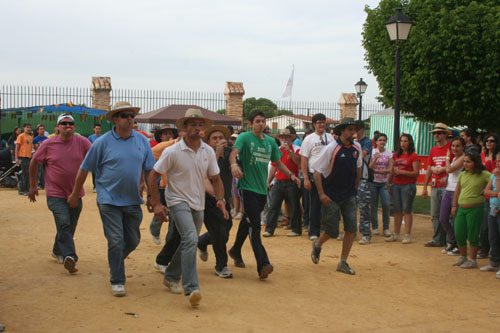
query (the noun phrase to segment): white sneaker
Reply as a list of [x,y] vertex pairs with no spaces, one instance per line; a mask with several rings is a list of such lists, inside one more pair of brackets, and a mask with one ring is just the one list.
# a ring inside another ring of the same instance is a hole
[[57,255],[52,252],[51,255],[54,259],[55,258],[58,264],[62,264],[64,263],[64,259],[62,255]]
[[242,219],[243,215],[240,211],[239,213],[236,214],[236,216],[234,216],[234,219]]
[[162,244],[161,243],[161,238],[158,236],[154,236],[153,234],[152,238],[153,242],[158,245]]
[[372,232],[373,235],[380,235],[380,233],[379,229],[373,229]]
[[181,288],[178,283],[163,279],[163,283],[165,287],[167,287],[171,293],[176,294],[181,294],[182,292]]
[[265,237],[271,237],[274,235],[270,233],[271,232],[266,231],[262,234],[264,238]]
[[363,245],[367,245],[370,244],[370,237],[368,236],[364,236],[360,239],[359,244]]
[[123,284],[115,284],[111,286],[113,296],[117,297],[121,297],[126,296],[126,291]]
[[154,267],[154,269],[162,273],[163,274],[165,273],[167,266],[165,265],[161,265],[155,262]]
[[496,276],[499,280],[500,278],[500,270],[496,273]]
[[405,234],[403,241],[402,239],[402,244],[410,244],[411,242],[411,235],[409,234]]
[[343,241],[344,237],[344,234],[339,234],[337,238],[335,238],[339,241]]
[[386,237],[390,237],[391,235],[391,234],[390,230],[387,229],[383,231],[384,236]]
[[192,307],[196,307],[199,306],[202,296],[200,291],[198,290],[194,290],[189,296],[189,301]]
[[235,210],[233,207],[230,211],[230,214],[233,218],[235,215]]
[[311,235],[309,238],[309,240],[313,241],[319,238],[317,237],[319,236],[314,235]]
[[387,242],[391,242],[398,241],[400,240],[400,235],[392,234],[390,236],[385,238],[386,243]]
[[286,235],[289,237],[294,237],[301,236],[301,234],[291,231],[293,232],[290,232]]

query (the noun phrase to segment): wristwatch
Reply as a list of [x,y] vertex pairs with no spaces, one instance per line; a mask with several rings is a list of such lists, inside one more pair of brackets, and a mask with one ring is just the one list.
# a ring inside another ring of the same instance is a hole
[[218,198],[216,201],[216,202],[221,201],[225,204],[226,204],[225,198],[223,196],[222,198]]

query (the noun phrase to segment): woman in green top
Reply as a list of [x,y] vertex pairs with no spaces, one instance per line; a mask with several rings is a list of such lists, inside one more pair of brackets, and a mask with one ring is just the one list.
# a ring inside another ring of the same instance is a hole
[[[463,268],[477,268],[476,256],[478,250],[480,229],[483,218],[483,210],[484,198],[482,193],[489,181],[490,173],[484,170],[480,155],[474,151],[465,153],[464,164],[464,169],[458,177],[453,200],[452,214],[455,218],[455,223],[454,228],[456,240],[460,251],[460,257],[455,261],[453,265]],[[467,260],[467,239],[470,244],[470,259]]]

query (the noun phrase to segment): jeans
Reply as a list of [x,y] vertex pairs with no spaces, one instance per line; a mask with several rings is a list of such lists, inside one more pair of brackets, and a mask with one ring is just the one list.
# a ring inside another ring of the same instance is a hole
[[45,182],[44,173],[44,169],[45,169],[43,164],[39,164],[38,166],[37,173],[37,177],[39,184],[39,185],[43,190],[45,187]]
[[344,232],[351,232],[355,233],[357,225],[356,206],[356,196],[351,197],[340,201],[333,201],[327,206],[322,206],[322,216],[324,223],[324,230],[327,235],[332,238],[337,238],[339,234],[339,228],[340,216],[342,213],[344,228]]
[[215,198],[207,194],[206,194],[205,199],[204,222],[206,228],[208,232],[198,238],[198,246],[201,250],[206,251],[208,244],[212,244],[216,259],[215,269],[219,271],[227,266],[228,257],[226,247],[229,232],[227,225],[231,219],[225,221],[222,211],[216,206],[217,202]]
[[489,236],[489,228],[488,217],[490,213],[490,202],[489,198],[484,200],[484,205],[483,220],[481,225],[480,238],[480,253],[488,255],[490,251]]
[[21,181],[20,185],[19,192],[29,192],[29,182],[30,184],[29,177],[29,167],[31,159],[32,158],[23,157],[19,157],[20,164],[22,172],[21,175]]
[[[452,203],[453,203],[454,191],[446,191],[442,199],[440,209],[440,221],[441,225],[445,231],[448,239],[452,245],[456,244],[453,223],[454,225],[454,219],[451,215]],[[452,218],[452,222],[450,224],[450,217]]]
[[371,201],[371,223],[373,229],[378,229],[378,210],[379,196],[382,206],[383,226],[383,230],[390,230],[390,196],[387,187],[387,183],[380,183],[372,182],[370,183]]
[[443,245],[446,243],[446,234],[444,229],[441,225],[440,220],[440,212],[441,202],[444,195],[446,191],[446,187],[440,187],[438,188],[436,187],[431,189],[431,211],[432,223],[434,231],[433,240],[434,244]]
[[391,186],[394,211],[396,212],[413,213],[413,203],[416,193],[416,184],[392,184]]
[[110,280],[111,284],[124,284],[126,280],[125,271],[124,260],[138,245],[140,241],[140,226],[143,215],[140,205],[124,206],[117,206],[106,204],[98,204],[99,210],[103,225],[104,233],[108,243],[108,261],[110,268],[110,272],[111,276]]
[[62,256],[64,258],[68,256],[72,257],[76,261],[78,261],[73,237],[77,227],[78,221],[82,208],[82,199],[80,198],[78,202],[78,207],[74,208],[70,208],[65,198],[47,197],[47,204],[49,209],[53,213],[57,231],[53,248],[53,254]]
[[356,198],[357,207],[359,207],[359,212],[360,216],[359,223],[359,230],[362,235],[371,238],[372,235],[370,227],[371,218],[370,217],[371,213],[370,206],[371,198],[371,194],[369,184],[367,180],[361,179],[359,185],[357,193]]
[[183,202],[170,207],[171,213],[175,226],[181,237],[180,245],[176,250],[165,272],[165,279],[171,282],[178,282],[182,278],[182,284],[185,295],[189,295],[194,291],[200,289],[198,282],[196,262],[196,256],[199,232],[202,226],[204,215],[204,211],[197,211],[190,208],[187,203]]
[[497,267],[500,267],[500,212],[498,212],[495,217],[488,214],[489,230],[489,243],[491,247],[490,265]]
[[300,205],[298,193],[299,190],[296,184],[290,180],[283,181],[277,180],[271,190],[271,197],[268,214],[266,218],[267,224],[266,231],[273,234],[277,226],[277,220],[281,211],[282,203],[284,199],[289,204],[291,215],[291,227],[292,231],[301,234],[302,230],[301,226],[300,211]]
[[173,215],[169,212],[169,223],[167,235],[165,237],[165,241],[164,245],[162,249],[159,253],[156,258],[156,263],[161,265],[166,266],[170,263],[176,251],[180,244],[181,239],[180,235],[175,226]]
[[265,249],[261,241],[260,233],[261,225],[260,214],[266,202],[266,195],[259,194],[248,190],[243,190],[241,197],[243,201],[244,213],[240,222],[235,242],[231,250],[236,258],[241,258],[241,249],[246,238],[249,234],[252,247],[257,263],[257,270],[259,274],[264,266],[269,264],[269,260]]
[[314,182],[311,182],[310,198],[309,215],[310,228],[309,229],[309,236],[317,236],[319,237],[321,229],[321,208],[322,204]]

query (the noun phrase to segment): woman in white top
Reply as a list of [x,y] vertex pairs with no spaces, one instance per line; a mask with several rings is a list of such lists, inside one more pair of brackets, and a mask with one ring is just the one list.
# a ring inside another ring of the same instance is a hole
[[371,214],[372,234],[379,234],[378,227],[378,209],[379,195],[380,197],[382,206],[383,226],[383,232],[386,237],[390,237],[390,196],[387,187],[387,181],[390,173],[389,162],[392,157],[392,152],[386,149],[387,139],[386,134],[381,133],[375,138],[376,142],[376,148],[372,150],[372,154],[369,166],[374,170],[374,181],[369,184],[371,195]]
[[441,253],[452,255],[459,255],[459,252],[455,238],[453,225],[450,221],[450,216],[452,219],[452,223],[455,220],[451,216],[451,211],[454,193],[457,183],[458,176],[463,169],[465,142],[461,137],[455,137],[451,142],[451,153],[449,150],[446,157],[446,171],[448,174],[448,184],[446,188],[446,191],[442,199],[440,209],[440,222],[445,231],[450,242],[446,248]]

